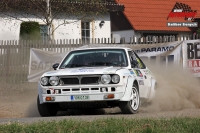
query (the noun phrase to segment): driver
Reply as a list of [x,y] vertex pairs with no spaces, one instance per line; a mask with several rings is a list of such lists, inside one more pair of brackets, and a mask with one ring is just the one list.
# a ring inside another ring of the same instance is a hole
[[114,62],[118,62],[119,60],[118,55],[117,54],[113,54],[110,58],[110,62],[113,63]]
[[94,58],[90,56],[85,56],[83,59],[83,65],[87,66],[88,65],[92,65],[93,61],[94,63]]
[[108,57],[108,62],[112,64],[117,64],[119,62],[119,58],[118,54],[110,54]]

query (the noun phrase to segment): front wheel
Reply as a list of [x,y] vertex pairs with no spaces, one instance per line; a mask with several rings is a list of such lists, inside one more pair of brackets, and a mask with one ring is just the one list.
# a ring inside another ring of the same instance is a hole
[[134,114],[138,112],[140,103],[139,89],[138,88],[135,84],[133,84],[131,94],[131,100],[129,101],[121,101],[119,104],[120,110],[121,108],[122,113],[127,114]]
[[46,103],[40,104],[39,96],[38,94],[37,101],[37,105],[39,113],[42,117],[45,117],[56,116],[56,115],[58,111],[58,104],[56,103]]

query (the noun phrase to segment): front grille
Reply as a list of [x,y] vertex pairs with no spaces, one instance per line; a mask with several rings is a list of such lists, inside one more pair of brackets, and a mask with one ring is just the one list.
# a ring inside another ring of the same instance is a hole
[[81,88],[82,91],[89,91],[89,88]]
[[63,85],[78,85],[93,84],[99,84],[100,75],[94,75],[88,76],[89,75],[85,76],[74,76],[66,77],[68,76],[62,77],[60,77],[60,84]]
[[75,77],[73,78],[61,78],[61,79],[64,83],[64,85],[78,85],[79,83],[79,79]]
[[[76,89],[72,88],[74,89],[62,89],[63,92],[72,92],[85,91],[95,91],[96,92],[101,90],[98,88],[74,88]],[[47,92],[49,94],[50,94],[50,90],[49,89],[49,93]]]
[[81,84],[98,84],[99,81],[99,77],[83,77],[81,80]]

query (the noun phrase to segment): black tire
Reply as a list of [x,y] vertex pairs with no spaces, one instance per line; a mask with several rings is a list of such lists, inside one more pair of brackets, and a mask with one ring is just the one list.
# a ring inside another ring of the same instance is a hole
[[139,91],[138,87],[134,84],[133,83],[132,92],[132,99],[129,101],[121,101],[119,104],[120,110],[121,108],[122,113],[127,114],[133,114],[138,113],[139,108],[140,104],[140,100]]
[[56,103],[46,103],[40,104],[39,96],[38,94],[37,101],[37,105],[39,114],[43,117],[45,117],[56,116],[58,111],[58,104]]

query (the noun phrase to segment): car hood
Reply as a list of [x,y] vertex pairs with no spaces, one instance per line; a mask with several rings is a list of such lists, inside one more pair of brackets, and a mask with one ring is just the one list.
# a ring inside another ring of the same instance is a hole
[[62,76],[67,75],[84,75],[99,74],[115,74],[117,70],[122,69],[124,68],[120,67],[84,67],[80,68],[81,67],[77,68],[71,68],[61,69],[53,71],[50,71],[43,74],[43,76],[60,76],[64,75]]

